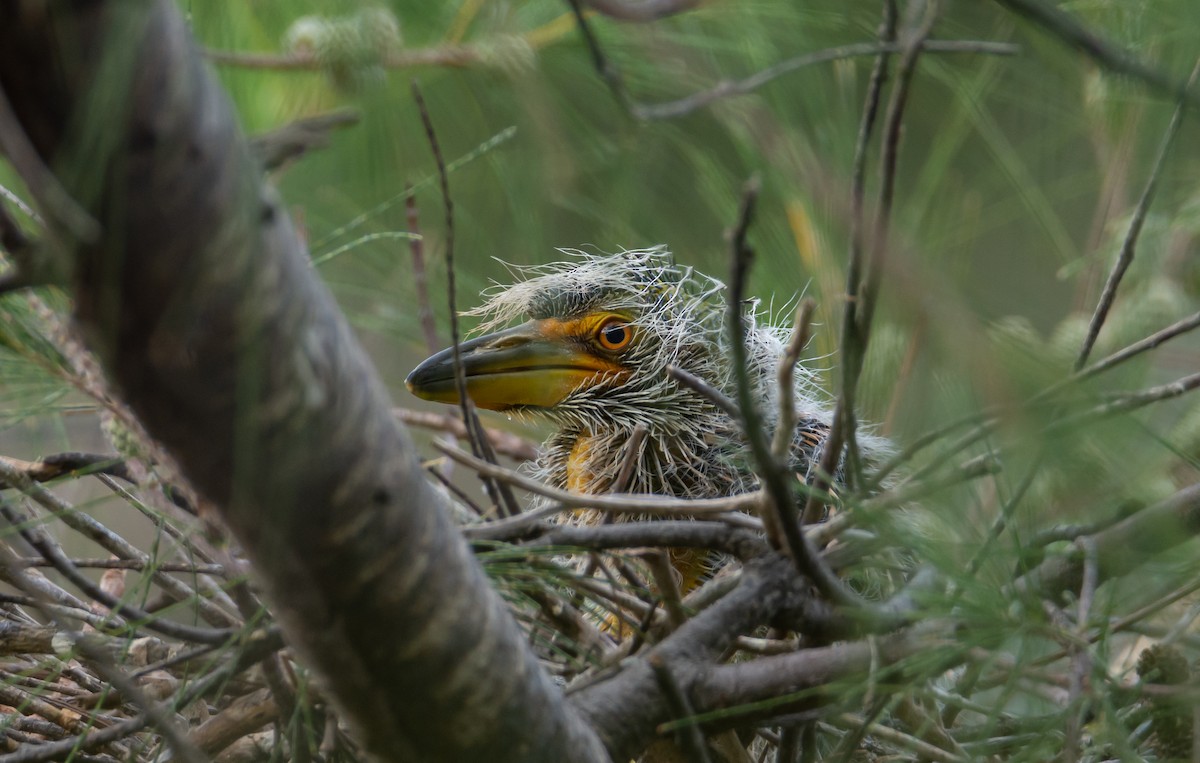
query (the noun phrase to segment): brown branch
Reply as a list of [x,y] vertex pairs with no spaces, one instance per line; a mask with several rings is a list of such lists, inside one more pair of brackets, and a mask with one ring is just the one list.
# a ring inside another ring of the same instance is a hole
[[249,140],[252,148],[268,171],[276,170],[310,152],[328,146],[331,134],[336,130],[352,126],[360,122],[359,112],[349,109],[342,109],[298,119],[268,132],[252,136]]
[[[0,84],[39,154],[65,168],[83,124],[65,121],[96,88],[91,76],[117,30],[129,68],[111,67],[102,85],[129,89],[119,118],[89,123],[87,166],[60,176],[72,194],[96,181],[88,210],[100,217],[102,235],[95,245],[76,247],[75,319],[101,362],[146,428],[173,456],[197,491],[218,511],[253,563],[267,599],[286,627],[290,644],[317,675],[369,755],[385,760],[606,761],[606,753],[584,723],[566,708],[449,518],[438,492],[426,481],[406,432],[394,421],[384,388],[327,290],[319,284],[281,202],[262,182],[227,101],[195,49],[174,2],[66,4],[50,15],[24,5],[0,4]],[[474,668],[467,681],[450,680],[465,662]]]
[[[842,367],[841,384],[829,432],[823,445],[821,459],[812,484],[816,492],[808,498],[801,515],[805,523],[816,522],[825,515],[825,506],[817,494],[828,491],[838,470],[849,431],[854,428],[854,401],[858,372],[848,365],[857,356],[854,348],[858,340],[858,302],[864,264],[864,213],[867,154],[874,131],[883,89],[889,74],[890,51],[883,47],[878,53],[869,82],[858,130],[852,169],[850,237],[846,278],[846,289],[839,349]],[[895,42],[897,13],[895,0],[886,0],[878,34],[880,43],[888,47]]]
[[[208,49],[203,52],[204,56],[215,64],[250,69],[261,69],[281,71],[298,70],[316,71],[325,68],[326,64],[314,53],[295,54],[259,53]],[[477,50],[468,46],[442,46],[434,48],[405,50],[385,54],[378,63],[385,68],[393,70],[426,66],[458,68],[479,62],[481,58]]]
[[262,689],[251,694],[238,698],[201,725],[189,733],[189,741],[199,749],[209,755],[214,755],[228,747],[239,739],[257,730],[280,717],[279,709],[269,690]]
[[1029,20],[1067,45],[1076,48],[1102,67],[1114,73],[1128,76],[1140,81],[1153,89],[1193,104],[1200,104],[1200,94],[1190,91],[1186,85],[1137,58],[1131,53],[1097,34],[1060,8],[1040,0],[994,0],[1000,5]]
[[[479,420],[475,406],[467,393],[466,377],[462,359],[458,314],[456,306],[456,270],[454,256],[455,233],[453,207],[447,169],[432,120],[418,83],[414,80],[411,84],[411,89],[436,165],[444,211],[445,256],[447,275],[447,299],[452,342],[454,379],[463,421],[472,453],[490,463],[496,464],[495,454]],[[522,512],[508,485],[485,477],[483,486],[502,516],[515,516]]]
[[[1163,136],[1148,179],[1135,209],[1116,261],[1109,274],[1091,319],[1081,348],[1074,367],[1075,372],[1080,371],[1086,363],[1115,299],[1117,290],[1134,257],[1138,240],[1145,220],[1157,189],[1159,178],[1182,122],[1185,109],[1185,101],[1182,95]],[[1189,90],[1200,72],[1199,60],[1185,86]]]
[[[1095,549],[1097,583],[1129,572],[1154,556],[1190,539],[1200,532],[1200,483],[1186,488],[1167,498],[1090,537]],[[1084,554],[1049,557],[1035,569],[1017,579],[1011,586],[1011,592],[1017,596],[1036,595],[1057,598],[1066,590],[1078,590],[1083,586]]]
[[584,0],[587,5],[599,13],[617,20],[635,22],[650,22],[691,10],[700,4],[700,0]]
[[[459,439],[465,439],[467,431],[461,420],[447,414],[413,410],[404,408],[394,408],[393,412],[400,421],[407,425],[448,433]],[[535,444],[523,437],[494,428],[485,427],[484,431],[496,452],[518,461],[531,461],[537,458],[538,452]]]

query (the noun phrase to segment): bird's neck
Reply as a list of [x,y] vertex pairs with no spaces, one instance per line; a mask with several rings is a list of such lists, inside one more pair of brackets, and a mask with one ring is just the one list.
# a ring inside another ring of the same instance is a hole
[[596,485],[596,474],[593,467],[593,450],[596,443],[596,436],[589,431],[585,430],[578,433],[570,447],[566,461],[566,472],[565,477],[566,487],[569,491],[579,493],[590,493],[607,492],[607,486]]

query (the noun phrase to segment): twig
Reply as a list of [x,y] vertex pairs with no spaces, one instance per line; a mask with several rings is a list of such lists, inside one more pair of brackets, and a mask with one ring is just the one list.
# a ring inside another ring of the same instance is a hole
[[[925,14],[919,23],[914,17],[905,32],[904,49],[897,67],[896,81],[890,96],[881,136],[880,179],[879,199],[873,227],[870,256],[856,312],[857,327],[854,342],[850,348],[856,355],[853,360],[845,359],[850,374],[849,385],[856,387],[864,365],[887,256],[890,246],[889,238],[902,124],[917,60],[921,51],[921,45],[931,32],[938,16],[938,0],[930,0],[923,4],[911,4],[906,8],[909,12]],[[854,407],[847,407],[848,425],[846,429],[847,458],[857,486],[862,484]]]
[[1102,67],[1116,73],[1129,76],[1174,97],[1186,100],[1193,104],[1200,104],[1200,96],[1190,91],[1187,86],[1174,80],[1170,76],[1138,59],[1130,52],[1097,35],[1076,19],[1059,8],[1041,0],[994,0],[1000,5],[1028,19],[1066,44],[1079,50]]
[[[455,383],[463,420],[472,452],[490,463],[495,463],[495,455],[482,432],[482,427],[467,392],[465,371],[463,366],[456,300],[456,271],[454,257],[455,229],[453,219],[453,203],[448,184],[448,174],[432,120],[418,83],[415,79],[411,84],[411,92],[418,109],[437,168],[444,209],[445,241],[445,255],[447,274],[447,299],[450,324]],[[505,516],[514,516],[520,513],[520,508],[507,485],[486,479],[484,484],[493,501]]]
[[779,401],[778,422],[773,436],[772,451],[775,459],[781,463],[787,463],[794,435],[796,421],[794,372],[800,354],[807,344],[810,334],[812,316],[816,305],[813,300],[806,298],[798,305],[791,335],[778,365],[777,374]]
[[[670,709],[673,718],[679,720],[687,719],[694,715],[690,702],[675,678],[662,655],[656,653],[647,657],[647,663],[653,670],[657,684]],[[711,763],[711,757],[708,752],[706,741],[699,725],[690,723],[686,723],[676,726],[676,738],[681,747],[686,751],[689,760],[695,763]]]
[[[1160,143],[1159,149],[1148,179],[1134,212],[1120,250],[1118,257],[1111,270],[1104,286],[1096,308],[1091,318],[1083,344],[1073,369],[1078,372],[1086,363],[1115,299],[1117,290],[1134,257],[1137,243],[1146,217],[1156,192],[1160,176],[1182,122],[1185,109],[1185,97],[1182,94]],[[1199,59],[1184,88],[1189,92],[1200,71]]]
[[701,396],[735,420],[741,419],[741,412],[738,406],[722,392],[688,371],[675,365],[668,365],[667,372],[670,377],[687,387]]
[[328,146],[331,134],[336,130],[355,125],[360,121],[359,112],[349,109],[341,109],[299,119],[264,133],[254,135],[249,139],[252,150],[256,153],[267,171],[277,170],[301,157],[310,151]]
[[832,722],[838,726],[864,730],[872,736],[915,753],[922,758],[939,763],[967,763],[968,759],[948,752],[915,737],[878,723],[868,723],[858,716],[848,713],[837,716]]
[[675,573],[668,559],[666,552],[661,549],[656,549],[641,555],[650,570],[655,586],[662,601],[667,614],[669,624],[673,630],[683,625],[687,619],[687,614],[682,603],[678,584],[675,577]]
[[519,518],[533,517],[542,518],[564,510],[583,508],[627,514],[654,514],[688,516],[710,516],[752,511],[763,498],[760,491],[719,498],[699,499],[678,499],[655,495],[583,495],[553,488],[523,474],[485,462],[465,452],[435,441],[433,447],[459,463],[486,476],[498,479],[524,490],[548,499],[558,504],[540,512],[532,512]]
[[[403,408],[396,408],[392,411],[404,424],[447,433],[459,439],[467,439],[467,430],[461,420],[447,414],[419,411]],[[537,446],[523,437],[491,427],[485,427],[484,432],[497,452],[518,461],[531,461],[536,459],[538,455]]]
[[42,205],[44,213],[57,222],[79,241],[93,242],[100,234],[100,224],[66,191],[52,171],[44,164],[38,152],[26,134],[6,95],[0,88],[0,153],[4,154],[25,183],[33,197]]
[[437,335],[437,330],[428,290],[424,253],[424,242],[420,234],[419,212],[410,183],[406,187],[406,220],[408,232],[415,235],[410,240],[410,250],[412,265],[413,283],[418,309],[418,317],[428,352],[432,354],[438,351],[441,345]]
[[742,307],[745,278],[754,252],[746,241],[758,193],[758,181],[755,177],[745,185],[737,223],[730,237],[731,256],[733,261],[731,281],[729,287],[726,324],[743,430],[764,485],[766,500],[760,504],[764,525],[768,526],[767,512],[772,512],[782,531],[787,550],[799,572],[808,576],[822,593],[832,601],[843,605],[858,606],[863,603],[823,562],[800,530],[787,482],[788,470],[774,458],[764,430],[761,416],[757,409],[748,375],[748,362],[745,341]]
[[732,529],[720,522],[698,520],[686,522],[670,520],[647,520],[606,525],[556,525],[538,537],[522,545],[532,548],[551,547],[576,548],[595,550],[647,547],[670,548],[693,548],[717,550],[743,560],[761,557],[768,549],[756,532],[746,529]]
[[[858,43],[802,55],[782,61],[742,80],[720,82],[713,87],[676,100],[653,104],[643,104],[630,101],[634,117],[648,121],[668,119],[686,115],[723,98],[749,94],[775,79],[802,68],[834,61],[881,54],[903,52],[901,47],[884,43]],[[1019,46],[999,42],[962,40],[958,41],[927,41],[921,45],[922,52],[932,53],[967,53],[993,55],[1014,55],[1020,52]]]
[[236,635],[236,631],[229,629],[215,629],[194,627],[159,618],[148,612],[123,602],[108,594],[79,571],[56,543],[38,528],[13,511],[8,502],[0,502],[0,514],[19,532],[23,539],[46,558],[58,572],[90,598],[100,602],[115,614],[129,621],[143,624],[147,628],[181,640],[207,644],[226,644]]
[[635,469],[639,465],[642,446],[648,433],[648,428],[643,422],[639,422],[634,428],[625,445],[625,449],[621,466],[613,486],[612,493],[624,493],[629,491]]
[[[117,569],[143,571],[152,569],[164,572],[175,572],[221,576],[225,574],[224,566],[217,564],[208,564],[184,562],[169,562],[154,560],[124,559],[113,558],[103,559],[86,559],[72,558],[71,563],[76,567],[82,569]],[[51,566],[50,562],[40,557],[23,557],[18,560],[25,568]]]
[[1050,433],[1068,429],[1078,424],[1132,411],[1156,402],[1181,396],[1200,387],[1200,373],[1196,373],[1165,384],[1130,393],[1115,396],[1110,401],[1091,409],[1052,423],[1043,431]]
[[648,22],[685,12],[699,5],[700,0],[637,0],[631,3],[623,0],[585,0],[587,5],[603,15],[623,21],[640,22]]
[[[215,64],[250,69],[283,70],[321,70],[327,65],[315,54],[292,54],[262,53],[208,49],[203,52],[206,58]],[[480,61],[477,49],[467,46],[441,46],[436,48],[414,49],[387,53],[377,63],[384,68],[392,70],[424,66],[462,67]]]
[[1068,763],[1075,763],[1079,758],[1084,709],[1080,701],[1091,666],[1090,654],[1085,646],[1088,642],[1088,622],[1092,602],[1098,582],[1098,562],[1095,542],[1089,536],[1077,540],[1077,545],[1083,553],[1083,578],[1080,589],[1075,627],[1076,639],[1083,643],[1071,645],[1071,667],[1067,706],[1070,710],[1067,721],[1063,753],[1063,759]]
[[[863,267],[863,227],[867,152],[876,122],[883,87],[888,77],[889,49],[885,47],[878,52],[870,79],[858,131],[852,168],[850,237],[846,281],[846,292],[840,346],[843,372],[840,392],[813,485],[820,492],[827,491],[832,481],[831,477],[837,474],[848,429],[854,428],[853,415],[857,372],[848,367],[849,360],[856,355],[850,350],[857,339],[858,323],[857,319],[858,297]],[[895,0],[886,0],[878,37],[883,46],[889,46],[895,41],[897,14]],[[802,513],[803,522],[809,523],[819,520],[825,513],[823,503],[814,495],[808,498]]]
[[[44,613],[56,622],[61,632],[70,638],[76,651],[90,663],[94,669],[128,701],[134,703],[163,736],[172,749],[173,753],[186,763],[206,763],[207,757],[192,745],[178,725],[173,715],[150,699],[132,679],[114,663],[108,653],[88,638],[71,629],[67,623],[60,620],[52,608],[47,608]],[[28,576],[18,565],[16,559],[7,548],[0,546],[0,562],[6,567],[11,578],[29,595],[40,598],[37,587],[26,585]],[[6,509],[7,505],[0,505],[0,509]]]
[[1169,340],[1194,329],[1200,326],[1200,311],[1186,318],[1181,320],[1139,341],[1135,342],[1078,372],[1070,381],[1081,380],[1107,370],[1137,355],[1157,347]]

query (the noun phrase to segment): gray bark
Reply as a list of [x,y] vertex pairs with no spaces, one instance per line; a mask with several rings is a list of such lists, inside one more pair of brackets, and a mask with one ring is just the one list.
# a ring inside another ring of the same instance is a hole
[[392,416],[387,395],[328,292],[313,274],[300,241],[276,194],[265,185],[223,93],[197,56],[179,12],[166,0],[141,3],[0,3],[0,84],[23,133],[66,191],[100,224],[91,242],[71,235],[83,230],[47,189],[37,189],[72,271],[77,326],[125,399],[151,434],[167,448],[198,492],[215,506],[248,554],[290,642],[319,677],[371,754],[388,760],[607,761],[599,741],[538,668],[520,633],[418,468],[411,440]]

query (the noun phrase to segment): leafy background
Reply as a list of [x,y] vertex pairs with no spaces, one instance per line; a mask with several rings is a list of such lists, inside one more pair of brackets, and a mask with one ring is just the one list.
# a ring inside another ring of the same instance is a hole
[[[807,354],[832,394],[837,384],[837,336],[849,227],[850,171],[871,58],[852,59],[797,70],[745,95],[723,99],[676,119],[642,123],[626,114],[597,75],[566,4],[552,0],[362,3],[258,0],[234,4],[184,3],[199,42],[209,50],[282,56],[302,17],[341,36],[316,46],[325,65],[306,70],[222,64],[215,68],[250,133],[344,105],[360,111],[361,124],[334,134],[331,145],[277,174],[278,186],[308,235],[316,265],[360,332],[400,405],[419,406],[403,389],[404,374],[427,353],[419,326],[403,195],[413,185],[441,335],[448,338],[444,226],[433,161],[409,85],[419,79],[446,159],[475,156],[450,174],[460,308],[471,307],[488,284],[510,278],[501,261],[527,265],[560,259],[559,246],[613,250],[665,243],[682,262],[719,276],[729,268],[724,232],[733,222],[743,181],[757,173],[764,187],[751,239],[759,254],[749,288],[785,323],[798,293],[816,299],[820,326]],[[1016,42],[1018,56],[928,55],[921,57],[903,131],[889,267],[864,380],[862,415],[901,447],[928,431],[989,406],[1019,402],[1069,374],[1101,285],[1123,238],[1175,105],[1169,98],[1112,75],[991,3],[946,3],[935,38]],[[972,624],[981,641],[1002,633],[1006,652],[1025,662],[1056,649],[1040,614],[998,606],[997,585],[1053,547],[1028,541],[1054,522],[1095,522],[1164,497],[1196,479],[1200,457],[1200,408],[1186,398],[1085,426],[1047,428],[1063,411],[1015,412],[994,435],[957,450],[951,438],[922,454],[912,468],[944,469],[984,454],[996,457],[1004,469],[994,477],[942,491],[900,524],[891,517],[863,517],[903,540],[921,560],[959,577],[960,595],[939,604]],[[592,19],[605,52],[637,99],[649,102],[677,98],[814,50],[874,39],[881,8],[874,2],[723,0],[647,25]],[[1099,357],[1197,310],[1200,294],[1200,127],[1186,119],[1165,168],[1134,264],[1093,357]],[[49,450],[102,450],[95,408],[64,377],[61,360],[37,316],[9,297],[0,324],[0,450],[25,459]],[[1182,82],[1200,55],[1200,20],[1193,0],[1091,0],[1062,7]],[[1121,616],[1196,579],[1195,545],[1188,544],[1103,589],[1094,617]],[[1082,403],[1183,376],[1200,368],[1200,343],[1186,337],[1078,389]],[[1188,597],[1159,622],[1148,619],[1096,648],[1116,681],[1129,674],[1141,637],[1187,634],[1199,612]],[[357,53],[363,44],[391,46],[391,53],[468,50],[473,59],[463,66],[379,67]],[[1015,679],[994,698],[997,707],[1040,708],[1037,692],[1016,689]],[[1008,531],[985,543],[992,521],[1005,505],[1013,509]],[[867,199],[876,193],[878,146],[872,146]],[[964,580],[962,565],[978,556],[980,575]],[[16,178],[0,167],[0,183],[21,191]],[[50,306],[65,311],[62,297],[48,291]]]

